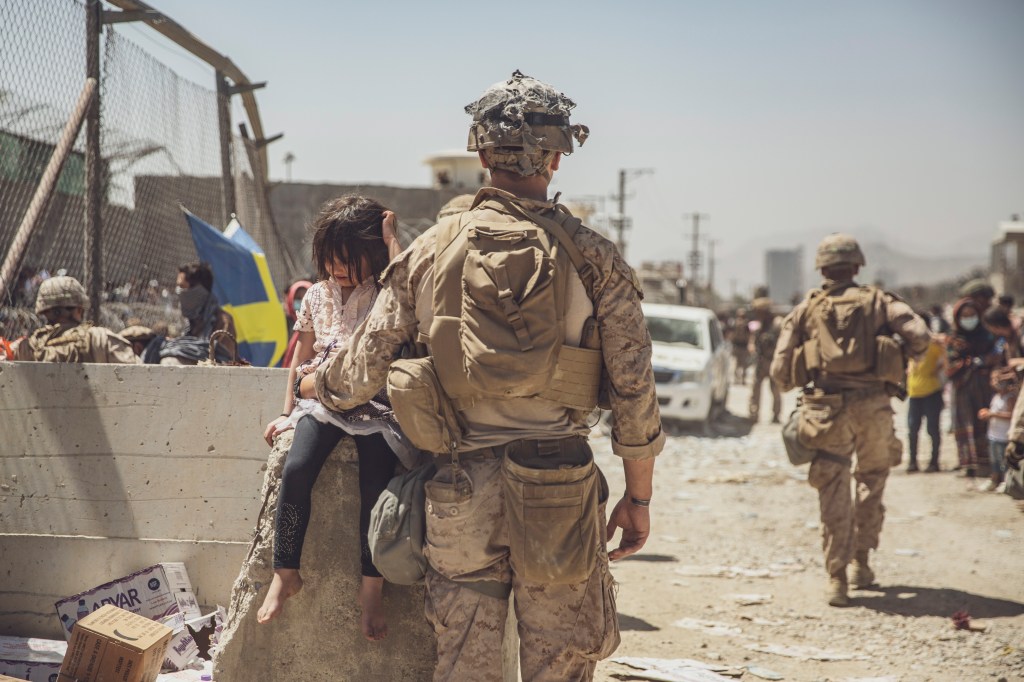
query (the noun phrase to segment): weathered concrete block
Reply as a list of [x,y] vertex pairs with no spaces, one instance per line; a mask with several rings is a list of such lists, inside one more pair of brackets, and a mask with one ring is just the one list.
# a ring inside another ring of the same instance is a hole
[[228,620],[215,661],[214,678],[220,682],[249,682],[255,679],[267,682],[366,680],[430,680],[435,662],[435,640],[423,614],[423,591],[420,586],[408,587],[386,584],[384,593],[389,635],[383,642],[367,642],[361,634],[357,597],[360,579],[358,524],[359,505],[358,472],[354,443],[346,437],[329,457],[314,487],[312,515],[303,551],[302,564],[303,590],[286,604],[283,614],[269,624],[259,625],[255,618],[273,576],[273,531],[281,474],[293,431],[279,437],[268,460],[255,536],[232,590]]

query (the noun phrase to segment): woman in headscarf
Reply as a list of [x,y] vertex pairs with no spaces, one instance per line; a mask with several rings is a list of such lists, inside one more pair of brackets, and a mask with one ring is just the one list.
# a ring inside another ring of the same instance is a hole
[[987,477],[989,473],[987,430],[986,423],[978,418],[978,411],[989,406],[992,395],[990,376],[993,367],[1000,364],[1002,357],[996,350],[996,337],[982,324],[981,313],[976,303],[966,297],[955,305],[953,313],[953,329],[947,338],[947,366],[946,373],[953,385],[953,425],[959,460],[959,467],[964,469],[967,477]]

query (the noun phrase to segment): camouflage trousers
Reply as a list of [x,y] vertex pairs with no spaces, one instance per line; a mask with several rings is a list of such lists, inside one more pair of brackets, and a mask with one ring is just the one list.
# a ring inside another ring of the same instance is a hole
[[[596,549],[596,566],[582,581],[565,584],[532,582],[519,575],[510,562],[510,532],[502,478],[503,446],[461,456],[461,468],[471,487],[471,494],[457,501],[445,501],[435,485],[450,486],[453,476],[451,464],[443,464],[427,488],[427,538],[425,553],[431,565],[426,577],[426,616],[437,637],[438,660],[434,681],[502,681],[500,660],[509,600],[481,592],[479,585],[511,585],[520,641],[521,679],[525,682],[592,680],[597,660],[610,654],[619,641],[612,580],[604,541]],[[600,503],[598,519],[605,520],[604,502]],[[605,540],[604,528],[598,536]]]
[[[882,390],[847,399],[833,418],[830,428],[813,447],[849,459],[843,463],[818,457],[811,464],[807,481],[818,491],[825,563],[829,576],[843,572],[857,550],[877,549],[885,511],[882,499],[890,468],[900,463],[903,445],[895,436],[892,409],[888,395]],[[851,495],[851,461],[855,452],[856,462],[852,475],[857,485]]]
[[762,389],[762,383],[767,381],[772,398],[772,409],[773,419],[778,420],[781,413],[782,398],[778,384],[769,376],[770,359],[757,359],[756,363],[749,407],[750,418],[756,421],[759,415]]

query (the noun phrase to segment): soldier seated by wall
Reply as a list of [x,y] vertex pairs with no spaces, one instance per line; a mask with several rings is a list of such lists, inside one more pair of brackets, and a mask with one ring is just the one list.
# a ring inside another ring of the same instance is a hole
[[74,277],[58,276],[46,280],[40,285],[34,311],[45,318],[47,324],[20,342],[14,350],[16,360],[50,362],[139,364],[139,360],[127,340],[108,329],[92,325],[83,321],[85,307],[89,305],[89,300],[84,288]]

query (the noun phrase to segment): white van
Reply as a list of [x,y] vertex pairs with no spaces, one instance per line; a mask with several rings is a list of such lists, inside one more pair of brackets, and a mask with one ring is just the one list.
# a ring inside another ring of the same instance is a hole
[[664,304],[642,304],[643,310],[653,343],[652,362],[661,414],[663,418],[683,421],[704,422],[708,420],[713,408],[724,407],[729,387],[729,350],[716,317],[710,309]]

